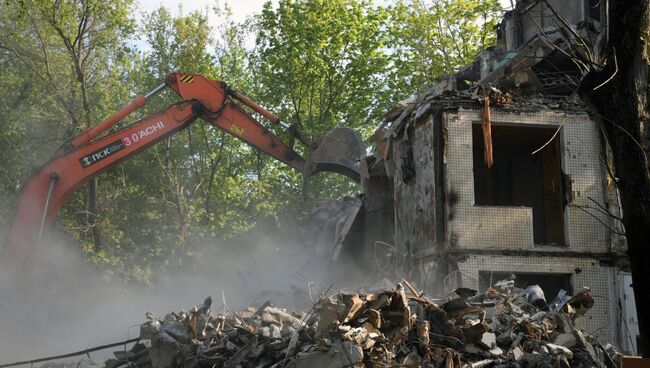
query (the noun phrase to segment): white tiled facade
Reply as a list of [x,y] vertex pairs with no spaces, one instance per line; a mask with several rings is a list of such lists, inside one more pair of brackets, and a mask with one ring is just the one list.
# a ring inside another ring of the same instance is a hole
[[[472,124],[481,123],[481,111],[459,110],[443,114],[447,127],[446,159],[448,190],[459,198],[449,209],[451,216],[449,220],[450,247],[460,249],[476,249],[543,250],[549,247],[535,247],[533,240],[532,209],[527,207],[475,206],[472,151]],[[568,249],[572,251],[591,252],[607,252],[610,246],[606,228],[599,221],[607,223],[607,216],[596,210],[586,209],[595,207],[594,200],[605,207],[604,196],[606,189],[606,172],[601,163],[600,144],[597,125],[584,114],[569,114],[554,112],[541,112],[533,114],[515,113],[492,113],[492,124],[497,125],[562,126],[560,133],[562,152],[562,169],[572,180],[573,204],[567,207],[566,212]]]
[[[585,113],[544,110],[531,112],[493,111],[491,117],[492,124],[499,125],[561,128],[557,137],[560,141],[562,170],[571,182],[572,203],[565,207],[565,235],[567,247],[534,245],[532,208],[511,206],[488,206],[475,204],[472,125],[482,123],[482,110],[457,108],[447,110],[414,128],[409,138],[397,141],[394,151],[396,162],[395,188],[396,240],[398,244],[410,244],[408,248],[423,256],[418,261],[423,287],[431,288],[430,292],[448,291],[458,286],[479,288],[479,272],[518,272],[569,275],[572,288],[577,292],[584,286],[590,287],[597,303],[587,315],[586,330],[608,342],[619,343],[619,325],[617,269],[599,261],[599,256],[611,253],[613,240],[620,242],[607,228],[617,228],[612,219],[597,210],[598,206],[618,212],[616,192],[607,186],[607,174],[599,128]],[[440,226],[441,222],[435,220],[432,182],[436,175],[433,163],[437,159],[430,151],[434,149],[433,134],[435,123],[434,119],[440,119],[444,136],[444,154],[443,161],[446,196],[444,225],[446,238],[437,243],[431,227]],[[458,259],[456,267],[460,277],[450,277],[446,272],[453,268],[442,255],[449,253]],[[407,149],[410,144],[413,150],[412,167],[404,167]],[[404,170],[414,171],[414,178],[408,183],[402,182]],[[436,278],[444,278],[446,282],[435,282]],[[620,243],[614,250],[621,251]],[[562,257],[563,251],[571,254]],[[552,300],[556,295],[547,295]]]
[[[488,272],[493,271],[537,273],[545,273],[570,274],[571,285],[575,291],[579,291],[585,286],[590,288],[595,301],[593,308],[586,315],[586,331],[604,341],[617,343],[618,337],[616,333],[616,319],[618,315],[617,290],[614,284],[616,275],[614,268],[600,266],[598,260],[583,258],[541,257],[527,256],[487,256],[477,254],[468,256],[466,260],[458,263],[462,287],[479,288],[479,273],[483,271]],[[545,295],[550,302],[555,296],[551,295]]]

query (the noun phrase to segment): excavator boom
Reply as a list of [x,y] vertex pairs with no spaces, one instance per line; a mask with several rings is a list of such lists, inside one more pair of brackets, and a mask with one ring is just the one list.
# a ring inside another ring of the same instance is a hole
[[[74,190],[95,176],[129,158],[164,138],[181,130],[199,118],[239,138],[293,168],[302,172],[309,167],[307,175],[320,170],[314,170],[315,164],[306,162],[298,153],[245,111],[235,100],[249,107],[274,123],[289,128],[282,120],[237,92],[228,88],[224,83],[193,74],[169,73],[164,84],[147,95],[138,97],[130,104],[98,125],[86,131],[66,144],[27,181],[20,198],[8,240],[0,256],[0,261],[5,265],[28,250],[41,236],[46,225],[54,221],[61,208]],[[170,87],[181,97],[181,101],[160,113],[148,117],[110,134],[101,136],[131,113],[145,105],[147,100],[165,87]],[[353,178],[358,179],[358,171],[353,161],[341,161],[345,167],[337,167],[330,170],[343,173]],[[309,149],[317,148],[303,136],[298,136],[299,140],[307,145]],[[331,155],[317,153],[314,157],[325,157],[331,161]],[[352,148],[346,155],[360,150]]]

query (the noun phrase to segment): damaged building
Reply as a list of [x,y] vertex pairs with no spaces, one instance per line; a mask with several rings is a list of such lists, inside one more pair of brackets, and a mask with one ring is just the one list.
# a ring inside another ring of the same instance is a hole
[[630,352],[635,352],[636,321],[630,275],[625,270],[627,266],[618,195],[608,168],[608,149],[600,128],[590,117],[588,110],[573,92],[582,74],[574,55],[581,53],[597,53],[606,36],[607,1],[517,1],[516,7],[507,13],[497,30],[497,45],[481,53],[473,62],[454,75],[448,76],[424,93],[404,101],[387,113],[383,123],[373,136],[376,152],[362,160],[363,208],[357,216],[346,242],[366,245],[367,257],[375,257],[377,269],[411,278],[432,295],[440,295],[461,286],[484,290],[499,280],[514,279],[518,287],[540,284],[549,302],[562,290],[572,295],[588,285],[599,301],[583,322],[587,331]]

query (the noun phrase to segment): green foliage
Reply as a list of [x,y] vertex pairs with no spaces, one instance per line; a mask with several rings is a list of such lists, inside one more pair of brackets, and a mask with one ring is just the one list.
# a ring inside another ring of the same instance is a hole
[[132,33],[134,22],[126,15],[132,1],[124,0],[110,2],[100,1],[33,1],[5,2],[0,13],[0,62],[6,75],[0,95],[1,135],[4,146],[0,147],[6,160],[0,168],[6,175],[0,186],[1,199],[7,204],[3,219],[13,209],[20,183],[37,167],[46,161],[61,144],[87,127],[104,110],[111,110],[115,107],[102,104],[102,95],[118,94],[114,91],[107,92],[111,85],[117,59],[127,51],[122,40]]
[[[374,6],[370,0],[334,0],[330,1],[314,0],[297,1],[291,0],[281,0],[275,9],[270,1],[265,4],[262,13],[257,19],[256,51],[252,56],[253,69],[259,83],[255,96],[287,122],[297,127],[308,136],[315,138],[320,137],[336,126],[349,126],[368,134],[390,103],[377,92],[383,90],[384,78],[388,63],[388,58],[385,52],[385,33],[383,29],[388,18],[386,9]],[[347,179],[320,175],[311,180],[309,191],[317,198],[356,193],[359,187],[349,185]]]
[[[318,138],[337,125],[352,126],[367,136],[394,102],[423,88],[472,59],[476,53],[493,42],[492,29],[498,9],[496,0],[433,0],[429,2],[400,0],[387,7],[367,0],[280,0],[276,7],[269,0],[260,14],[242,23],[234,22],[228,4],[177,16],[163,6],[144,16],[140,25],[135,18],[137,10],[131,0],[28,0],[0,2],[0,68],[4,71],[0,91],[0,204],[0,227],[8,227],[21,184],[33,169],[43,164],[62,143],[109,116],[129,102],[132,94],[143,94],[160,84],[169,71],[196,73],[224,81],[303,131],[309,137]],[[191,264],[210,248],[223,248],[258,227],[281,229],[286,219],[307,211],[315,200],[356,193],[359,187],[335,175],[317,175],[307,185],[307,198],[302,199],[302,175],[210,125],[200,121],[100,176],[97,185],[97,216],[89,216],[87,195],[83,189],[74,194],[62,211],[57,225],[77,238],[86,257],[108,275],[148,284],[164,271]],[[169,106],[178,100],[172,91],[165,91],[115,129]],[[96,248],[90,232],[100,229],[102,245]],[[288,134],[277,127],[271,127],[281,138],[289,140]],[[211,16],[220,19],[218,27],[211,28]],[[255,48],[246,46],[254,37]]]
[[194,73],[208,75],[214,71],[213,58],[208,52],[208,47],[212,42],[207,15],[195,11],[185,16],[172,17],[169,10],[162,6],[145,16],[144,25],[142,29],[142,37],[146,43],[148,49],[146,58],[150,73],[160,79],[170,72],[182,71],[188,73]]
[[255,69],[261,81],[261,98],[288,121],[315,136],[320,136],[333,127],[341,125],[369,129],[382,112],[386,102],[376,100],[376,91],[382,90],[382,77],[388,62],[384,51],[384,34],[382,30],[388,15],[384,8],[372,6],[371,2],[364,0],[334,0],[330,1],[314,0],[297,1],[291,0],[282,0],[274,10],[270,1],[266,3],[259,19],[255,60]]
[[494,44],[495,40],[494,28],[501,16],[499,0],[397,0],[390,12],[389,34],[391,47],[391,75],[388,80],[391,90],[398,91],[402,98],[426,88],[447,74],[453,73],[473,59],[480,51]]

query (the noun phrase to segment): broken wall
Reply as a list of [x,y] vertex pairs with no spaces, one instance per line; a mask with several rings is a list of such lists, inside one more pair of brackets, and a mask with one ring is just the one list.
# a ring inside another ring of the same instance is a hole
[[[617,321],[619,312],[618,299],[617,272],[615,268],[603,266],[598,259],[554,257],[550,262],[548,257],[534,256],[478,255],[479,254],[468,255],[458,262],[458,271],[447,278],[446,283],[452,289],[457,286],[462,286],[472,288],[479,288],[479,273],[483,271],[548,274],[561,274],[570,275],[571,285],[575,293],[585,287],[591,288],[592,294],[597,301],[583,320],[585,330],[602,340],[620,345],[621,336],[614,333],[619,330]],[[549,303],[556,295],[545,295]]]
[[425,116],[419,123],[406,128],[404,134],[397,140],[393,142],[393,159],[395,163],[395,171],[393,177],[395,216],[395,243],[398,248],[403,250],[405,255],[404,274],[426,290],[439,290],[437,275],[447,273],[447,262],[433,262],[429,260],[445,248],[444,190],[442,176],[435,173],[442,170],[444,143],[440,113]]
[[[560,251],[590,253],[607,253],[612,251],[611,238],[608,227],[615,228],[613,220],[600,209],[618,210],[615,191],[607,185],[607,172],[601,161],[603,154],[598,128],[584,113],[551,111],[525,112],[493,112],[492,120],[493,125],[551,127],[555,129],[561,126],[556,138],[560,141],[561,167],[566,179],[566,196],[571,199],[564,209],[566,247],[534,244],[533,231],[533,212],[530,207],[477,205],[475,199],[472,135],[472,126],[481,122],[481,110],[459,108],[430,116],[422,123],[406,130],[404,135],[394,142],[394,157],[396,168],[394,176],[395,206],[395,241],[413,253],[416,258],[432,255],[436,244],[445,244],[449,250],[475,250]],[[436,120],[442,124],[441,133],[436,134]],[[444,158],[439,150],[444,140]],[[434,174],[444,166],[444,175]],[[444,183],[437,182],[444,177]]]
[[556,139],[560,139],[562,170],[570,183],[572,202],[565,209],[565,236],[567,247],[535,246],[533,239],[533,210],[528,207],[502,206],[479,206],[475,204],[474,171],[472,159],[472,125],[482,122],[482,114],[480,110],[445,111],[443,119],[447,134],[446,155],[446,178],[449,194],[448,209],[449,249],[553,250],[564,249],[577,252],[606,253],[611,248],[606,227],[610,220],[606,215],[594,208],[599,206],[608,207],[608,199],[606,195],[606,172],[600,161],[602,154],[597,125],[584,114],[543,111],[532,113],[496,112],[491,115],[493,125],[562,127]]
[[363,205],[358,214],[345,240],[345,248],[351,250],[347,255],[355,260],[359,265],[368,265],[368,261],[378,257],[378,247],[382,244],[381,250],[385,250],[385,244],[394,245],[395,225],[394,227],[394,202],[392,182],[386,172],[384,161],[377,161],[375,157],[371,156],[362,159],[362,179],[363,195],[361,196]]
[[435,172],[434,119],[430,115],[423,123],[407,130],[400,140],[394,142],[394,150],[393,155],[396,165],[394,177],[395,225],[395,236],[396,242],[417,255],[423,255],[432,251],[436,241],[436,220],[441,220],[436,217],[435,185],[436,177]]
[[[538,26],[548,33],[556,32],[561,25],[560,21],[554,18],[551,11],[545,2],[537,2],[536,4],[528,8],[520,14],[521,20],[522,44],[536,37],[540,32]],[[586,8],[584,1],[548,0],[548,3],[555,9],[571,24],[577,24],[585,20],[586,16],[585,12]]]
[[[606,2],[597,0],[568,1],[560,0],[532,1],[523,1],[519,0],[515,10],[507,13],[504,17],[502,28],[502,32],[505,37],[504,43],[507,51],[513,51],[537,37],[540,33],[540,27],[547,35],[552,35],[564,26],[564,21],[579,28],[583,27],[585,22],[590,22],[594,28],[601,29],[600,21],[606,8]],[[553,9],[564,18],[559,20],[554,14]]]
[[[393,141],[395,208],[395,237],[396,245],[411,252],[411,275],[425,290],[436,295],[447,292],[458,286],[479,288],[479,272],[496,271],[570,275],[574,293],[587,284],[601,300],[585,322],[587,329],[602,336],[606,341],[618,342],[617,327],[620,323],[616,302],[619,298],[614,285],[617,275],[613,267],[612,251],[622,251],[612,248],[612,237],[607,227],[616,228],[612,218],[599,211],[601,207],[617,212],[615,189],[607,184],[607,173],[603,163],[603,146],[597,125],[584,113],[577,111],[538,110],[532,111],[496,110],[491,115],[492,126],[533,127],[559,130],[554,140],[559,140],[560,167],[566,181],[563,186],[567,204],[563,207],[564,217],[565,246],[540,245],[533,242],[533,208],[522,206],[477,205],[475,200],[472,126],[482,123],[482,110],[478,108],[453,108],[447,107],[406,128],[400,139]],[[552,300],[556,295],[547,295]]]

